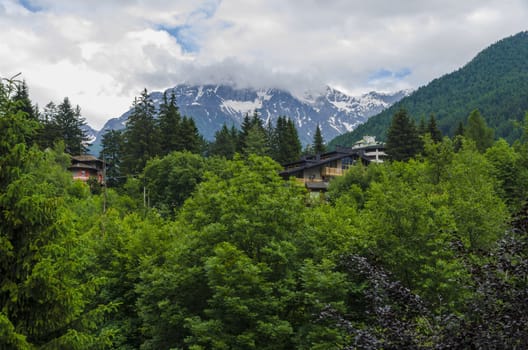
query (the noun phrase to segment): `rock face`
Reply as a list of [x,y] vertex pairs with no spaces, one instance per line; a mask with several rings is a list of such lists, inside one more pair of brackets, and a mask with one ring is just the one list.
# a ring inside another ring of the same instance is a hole
[[[328,87],[317,93],[306,93],[302,96],[296,96],[288,91],[277,89],[254,89],[246,88],[240,89],[227,85],[205,85],[201,86],[179,85],[166,91],[170,94],[173,90],[181,114],[192,117],[202,135],[208,140],[213,140],[215,132],[221,128],[224,123],[229,127],[233,125],[238,128],[247,112],[251,115],[256,111],[266,124],[270,119],[273,124],[279,116],[286,116],[293,120],[298,130],[299,137],[303,144],[311,144],[316,127],[319,123],[323,137],[327,142],[342,133],[351,131],[370,117],[377,114],[409,94],[406,90],[390,94],[371,92],[358,97],[349,96],[335,89]],[[119,117],[110,119],[97,134],[92,153],[96,153],[101,137],[106,131],[124,129],[130,110]],[[158,108],[162,96],[162,92],[152,92],[150,96]]]

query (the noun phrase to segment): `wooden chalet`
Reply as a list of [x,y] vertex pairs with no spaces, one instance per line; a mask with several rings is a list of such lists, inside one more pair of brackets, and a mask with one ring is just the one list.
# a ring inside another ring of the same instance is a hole
[[336,150],[322,154],[304,157],[300,160],[292,163],[285,164],[284,169],[280,174],[283,178],[288,179],[294,177],[300,182],[304,184],[309,191],[314,192],[323,192],[327,190],[329,181],[336,176],[342,176],[350,167],[360,163],[367,165],[371,163],[382,163],[386,156],[384,144],[376,142],[374,138],[368,136],[351,147],[337,147]]
[[77,156],[71,156],[71,166],[67,168],[72,172],[73,178],[75,180],[87,181],[91,178],[95,178],[99,183],[103,183],[104,179],[104,175],[103,168],[104,166],[103,161],[91,155],[81,155]]

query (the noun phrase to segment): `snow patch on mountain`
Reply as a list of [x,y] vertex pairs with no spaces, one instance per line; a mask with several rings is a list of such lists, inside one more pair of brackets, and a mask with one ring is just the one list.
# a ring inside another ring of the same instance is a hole
[[220,106],[224,110],[228,111],[230,113],[240,113],[244,114],[248,113],[252,113],[253,111],[262,107],[262,101],[257,99],[258,100],[250,101],[224,100]]

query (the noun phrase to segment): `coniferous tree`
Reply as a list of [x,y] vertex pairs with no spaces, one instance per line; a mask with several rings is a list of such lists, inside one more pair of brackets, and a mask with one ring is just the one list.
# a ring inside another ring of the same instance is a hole
[[258,112],[255,110],[252,116],[251,121],[251,127],[255,126],[255,125],[261,129],[264,129],[264,127],[262,119],[258,117]]
[[32,145],[33,143],[38,141],[41,125],[38,118],[38,108],[35,106],[33,106],[29,97],[28,89],[25,81],[20,82],[22,83],[16,85],[14,94],[12,98],[14,107],[17,111],[21,111],[27,120],[35,122],[35,132],[33,136],[26,135],[27,140],[26,141],[27,145]]
[[128,119],[123,142],[123,165],[124,171],[128,174],[139,174],[146,164],[148,160],[160,154],[159,135],[159,131],[155,117],[155,108],[153,102],[146,89],[144,89],[140,97],[135,99],[132,112]]
[[41,128],[38,134],[38,142],[40,146],[44,149],[53,147],[55,140],[59,139],[59,131],[56,124],[54,122],[55,116],[57,113],[57,107],[55,103],[49,102],[44,108],[43,112],[40,115],[40,122]]
[[408,160],[421,151],[422,143],[418,134],[415,124],[409,117],[405,109],[400,109],[393,117],[392,122],[387,134],[387,141],[386,146],[387,152],[392,160],[401,161],[406,161]]
[[[227,159],[232,159],[236,151],[237,141],[237,132],[234,126],[230,129],[224,124],[220,130],[215,133],[215,139],[210,145],[210,150],[209,148],[210,155],[214,155],[224,157]],[[234,134],[232,133],[234,129]]]
[[236,154],[237,150],[237,146],[239,142],[239,132],[237,128],[233,125],[232,125],[229,131],[231,140],[233,140],[234,147],[234,151]]
[[52,129],[56,132],[58,139],[55,139],[54,142],[63,140],[65,147],[65,152],[74,155],[84,154],[87,150],[86,143],[88,139],[85,134],[83,127],[87,124],[81,115],[80,106],[73,108],[67,96],[65,97],[62,103],[57,106],[55,115],[51,117],[54,119],[51,121]]
[[267,145],[268,144],[266,134],[262,127],[256,122],[249,131],[247,135],[245,144],[244,153],[247,156],[253,154],[261,156],[267,155],[269,152]]
[[454,134],[454,136],[464,136],[465,132],[465,128],[463,123],[464,122],[460,121]]
[[24,112],[26,117],[31,120],[38,121],[38,112],[35,106],[33,106],[29,97],[28,89],[24,80],[22,83],[17,85],[15,95],[13,96],[13,100],[18,109]]
[[458,126],[454,134],[453,141],[453,147],[455,152],[457,152],[462,148],[464,135],[465,134],[465,130],[463,122],[459,122]]
[[182,133],[182,118],[179,112],[178,106],[176,104],[176,98],[174,92],[171,92],[170,98],[167,97],[167,92],[164,92],[162,102],[160,105],[158,119],[160,134],[160,141],[161,155],[165,155],[173,151],[179,151],[183,150],[180,138]]
[[247,135],[253,124],[251,118],[250,118],[248,113],[246,113],[242,122],[240,130],[238,134],[238,137],[237,152],[242,153],[243,150],[245,146],[245,142]]
[[277,159],[278,152],[277,141],[277,133],[275,128],[272,123],[271,118],[270,118],[267,123],[265,131],[266,133],[266,137],[267,145],[266,143],[267,151],[268,151],[267,155],[273,159]]
[[464,134],[465,137],[474,141],[476,145],[478,150],[482,153],[488,148],[492,146],[494,139],[494,131],[487,126],[486,122],[478,110],[473,110],[470,114],[468,118],[467,125]]
[[277,162],[281,163],[285,163],[284,159],[286,158],[285,154],[287,153],[287,126],[286,117],[279,116],[276,121],[275,133],[276,139],[276,153],[274,158]]
[[434,115],[431,115],[429,121],[427,128],[427,132],[431,135],[431,139],[435,142],[441,142],[442,140],[442,134],[437,125]]
[[313,144],[313,149],[314,153],[319,154],[325,153],[326,151],[326,146],[320,130],[319,124],[318,124],[314,135]]
[[243,153],[246,146],[246,139],[248,135],[250,130],[256,125],[262,132],[266,133],[262,120],[258,116],[258,112],[255,110],[251,118],[247,112],[245,116],[241,125],[241,128],[238,134],[238,141],[237,152]]
[[69,97],[65,97],[62,103],[58,105],[50,101],[45,107],[40,120],[41,128],[38,137],[38,143],[44,148],[51,148],[57,141],[63,141],[65,148],[65,152],[74,155],[84,154],[87,150],[86,143],[88,140],[83,129],[86,124],[84,119],[81,114],[79,105],[73,108],[68,98]]
[[183,116],[181,124],[180,134],[178,138],[179,142],[178,150],[184,150],[188,151],[192,153],[198,154],[202,153],[204,148],[205,142],[203,138],[200,134],[193,119],[194,118]]
[[428,131],[428,129],[426,125],[425,117],[423,115],[420,119],[417,129],[419,135],[425,135]]
[[102,147],[99,158],[103,160],[105,164],[106,180],[105,178],[106,184],[110,187],[114,187],[124,182],[121,172],[121,162],[123,142],[123,138],[122,131],[114,130],[109,130],[103,135],[101,143]]
[[292,120],[284,116],[280,116],[277,120],[276,135],[277,133],[277,146],[278,152],[276,161],[282,164],[295,161],[299,158],[302,150],[302,146],[299,139],[297,131],[294,124]]

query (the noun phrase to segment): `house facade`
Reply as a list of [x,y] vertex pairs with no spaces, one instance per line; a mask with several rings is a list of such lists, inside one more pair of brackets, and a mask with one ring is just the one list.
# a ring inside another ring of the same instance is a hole
[[284,165],[284,169],[280,174],[283,178],[288,179],[294,177],[300,182],[304,184],[309,191],[314,192],[326,191],[330,180],[337,176],[341,176],[351,167],[360,163],[367,165],[373,163],[382,163],[387,156],[385,152],[385,148],[384,144],[376,142],[374,137],[367,136],[351,147],[337,147],[336,150],[322,154],[304,157],[298,161]]
[[72,174],[74,180],[88,181],[91,178],[95,178],[101,185],[104,181],[104,166],[103,161],[91,155],[80,155],[78,156],[72,156],[71,161],[71,165],[67,168]]

